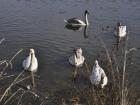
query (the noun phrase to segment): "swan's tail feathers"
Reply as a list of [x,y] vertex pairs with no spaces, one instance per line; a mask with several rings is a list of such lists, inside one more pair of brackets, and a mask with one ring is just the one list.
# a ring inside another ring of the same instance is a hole
[[64,22],[67,23],[68,23],[68,21],[64,19]]

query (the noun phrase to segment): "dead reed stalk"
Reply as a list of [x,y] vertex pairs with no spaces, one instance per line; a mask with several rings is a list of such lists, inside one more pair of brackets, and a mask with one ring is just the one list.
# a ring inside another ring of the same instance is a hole
[[1,103],[3,99],[6,95],[7,93],[11,88],[17,81],[19,78],[24,72],[23,70],[13,81],[5,91],[0,99],[0,103]]

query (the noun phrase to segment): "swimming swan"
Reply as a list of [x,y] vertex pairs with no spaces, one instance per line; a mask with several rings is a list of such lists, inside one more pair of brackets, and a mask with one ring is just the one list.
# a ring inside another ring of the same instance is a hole
[[35,53],[34,49],[30,49],[30,51],[29,56],[23,61],[23,65],[22,63],[24,69],[32,72],[36,72],[38,67],[38,62],[36,56],[35,58]]
[[115,36],[121,37],[125,37],[127,33],[126,31],[127,31],[126,25],[121,25],[121,23],[119,21],[117,24],[117,28],[115,34],[117,35]]
[[90,77],[91,83],[95,85],[96,86],[102,85],[101,86],[101,88],[104,88],[105,85],[107,85],[108,80],[106,75],[104,71],[99,65],[97,60],[96,59],[95,64],[93,67],[92,73]]
[[82,50],[83,49],[79,48],[75,50],[73,50],[74,54],[69,58],[70,65],[71,64],[75,66],[78,67],[83,65],[85,59],[83,55],[82,54]]
[[63,20],[69,25],[74,26],[80,26],[78,25],[83,26],[89,25],[88,19],[87,16],[89,13],[86,9],[85,14],[85,22],[77,18],[72,18],[67,20]]

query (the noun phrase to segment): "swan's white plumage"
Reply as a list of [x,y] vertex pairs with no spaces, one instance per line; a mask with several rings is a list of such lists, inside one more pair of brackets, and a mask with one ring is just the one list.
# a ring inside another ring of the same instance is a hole
[[120,37],[125,37],[126,35],[126,26],[119,26],[119,30],[118,35]]
[[104,71],[99,65],[97,60],[96,59],[95,64],[93,67],[92,73],[90,77],[91,83],[97,86],[100,85],[101,85],[101,88],[104,88],[105,85],[107,85],[107,81],[108,81],[107,77]]
[[[85,59],[83,55],[82,54],[82,49],[80,48],[76,50],[76,51],[69,59],[70,64],[74,65],[74,66],[78,67],[83,65]],[[75,53],[76,53],[76,54],[75,55]]]
[[[38,67],[38,61],[37,61],[37,58],[35,57],[35,52],[34,49],[30,49],[30,53],[29,53],[29,56],[23,62],[22,65],[23,65],[23,67],[25,70],[31,71],[31,72],[36,72],[37,69]],[[31,60],[31,58],[33,59]],[[31,57],[32,56],[32,57]],[[32,62],[31,62],[32,61]]]
[[114,33],[119,37],[125,37],[127,33],[127,30],[126,25],[121,25],[121,23],[118,23],[116,32]]
[[86,24],[81,20],[77,18],[70,18],[72,19],[64,20],[64,23],[65,21],[68,25],[75,26],[85,26]]
[[88,21],[87,14],[89,14],[87,10],[85,12],[85,22],[77,18],[73,18],[66,20],[63,21],[65,22],[69,25],[74,26],[84,26],[89,25]]

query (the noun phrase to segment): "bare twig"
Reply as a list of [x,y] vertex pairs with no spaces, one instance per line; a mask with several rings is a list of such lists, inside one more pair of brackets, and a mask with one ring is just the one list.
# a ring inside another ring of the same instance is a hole
[[12,85],[14,85],[19,83],[31,77],[32,76],[28,76],[24,78],[19,80]]
[[0,104],[7,93],[11,88],[18,79],[24,72],[23,70],[14,80],[10,85],[5,91],[0,99]]
[[17,105],[20,105],[21,100],[26,91],[24,91],[21,95],[18,101]]
[[5,101],[3,105],[7,104],[7,102],[9,102],[12,98],[13,97],[20,91],[24,89],[20,88],[15,92]]
[[128,50],[127,53],[129,53],[138,49],[134,48],[132,48]]
[[11,64],[11,70],[12,68],[12,62],[17,55],[23,51],[23,49],[19,50],[9,61],[10,66]]
[[125,47],[124,58],[123,71],[122,84],[122,94],[121,105],[124,105],[125,101],[124,95],[125,96],[124,94],[125,90],[124,92],[125,86],[125,78],[126,68],[127,54],[127,45],[128,47],[127,43],[128,44],[127,40],[128,42],[128,37],[126,38]]
[[8,66],[8,62],[6,60],[1,63],[2,64],[6,63],[5,64],[5,65],[3,69],[0,73],[0,76],[1,78],[4,72]]
[[7,75],[9,76],[5,76],[1,78],[0,79],[1,80],[12,77],[15,75]]
[[6,69],[9,65],[10,64],[12,70],[12,62],[17,55],[24,50],[22,49],[20,50],[9,60],[4,60],[0,62],[0,66],[1,65],[5,63],[6,64],[2,71],[1,70],[0,77],[1,77]]
[[2,60],[1,62],[0,60],[0,65],[5,64],[3,63],[7,63],[7,60]]
[[0,41],[0,44],[2,44],[2,43],[5,39],[6,38],[2,38]]

